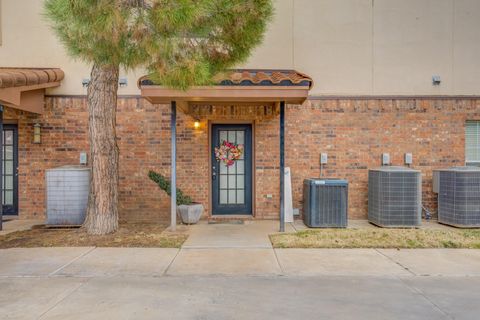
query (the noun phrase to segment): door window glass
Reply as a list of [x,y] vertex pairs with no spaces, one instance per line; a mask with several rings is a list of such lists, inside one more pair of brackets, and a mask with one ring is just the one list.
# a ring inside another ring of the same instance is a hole
[[15,171],[14,165],[14,131],[10,129],[4,129],[4,134],[3,157],[3,165],[2,163],[3,171],[3,205],[14,205],[14,185],[13,183]]
[[[245,179],[244,160],[245,158],[243,153],[241,159],[235,161],[234,165],[228,166],[224,162],[219,162],[220,170],[219,194],[220,194],[219,200],[220,204],[226,205],[229,204],[244,204],[245,198],[245,187],[244,183]],[[245,144],[245,130],[219,130],[219,144],[226,140],[227,141],[236,144]]]

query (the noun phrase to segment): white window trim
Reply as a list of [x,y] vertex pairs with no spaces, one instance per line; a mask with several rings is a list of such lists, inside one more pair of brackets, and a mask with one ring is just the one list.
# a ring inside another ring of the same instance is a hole
[[[476,166],[480,166],[480,120],[467,120],[465,124],[465,164],[468,165]],[[477,141],[472,141],[470,145],[467,140],[468,137],[467,132],[469,127],[469,123],[470,124],[474,123],[475,139],[473,139]],[[471,149],[475,150],[474,154],[476,154],[476,158],[474,159],[469,159],[468,157],[470,153],[466,151]]]

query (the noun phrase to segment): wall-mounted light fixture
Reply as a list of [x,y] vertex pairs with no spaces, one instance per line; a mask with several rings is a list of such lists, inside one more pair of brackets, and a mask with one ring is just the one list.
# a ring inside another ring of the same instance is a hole
[[39,123],[35,123],[34,125],[33,138],[33,143],[38,144],[42,143],[41,142],[41,125]]
[[433,75],[432,78],[432,84],[435,86],[437,86],[441,84],[441,77],[438,75]]
[[121,78],[119,80],[119,86],[122,87],[126,87],[128,84],[128,79],[125,77]]
[[86,88],[88,87],[90,83],[90,79],[89,78],[85,78],[83,79],[82,80],[82,85],[85,89]]
[[194,123],[194,127],[195,129],[199,129],[200,127],[200,121],[199,119],[195,119]]

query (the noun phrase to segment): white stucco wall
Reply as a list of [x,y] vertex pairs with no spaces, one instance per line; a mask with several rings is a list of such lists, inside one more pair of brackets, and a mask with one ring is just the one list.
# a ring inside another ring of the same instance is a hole
[[[480,58],[480,0],[275,0],[276,15],[268,30],[263,45],[257,48],[247,63],[239,67],[262,68],[293,68],[311,75],[316,83],[311,95],[479,95]],[[47,67],[60,67],[67,73],[61,88],[53,90],[54,94],[83,94],[87,91],[81,85],[82,78],[89,78],[89,67],[80,61],[74,61],[68,57],[55,38],[42,14],[42,0],[1,0],[1,21],[0,66]],[[119,89],[119,94],[138,94],[136,81],[143,73],[141,69],[127,74],[123,72],[121,76],[128,77],[129,85]],[[441,86],[432,86],[431,75],[439,75],[442,79]]]

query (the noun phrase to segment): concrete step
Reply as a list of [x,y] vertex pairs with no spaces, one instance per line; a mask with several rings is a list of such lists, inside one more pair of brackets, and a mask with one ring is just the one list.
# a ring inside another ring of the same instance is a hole
[[207,223],[210,224],[244,224],[245,221],[254,221],[253,216],[249,215],[230,215],[226,216],[212,216],[207,218]]

